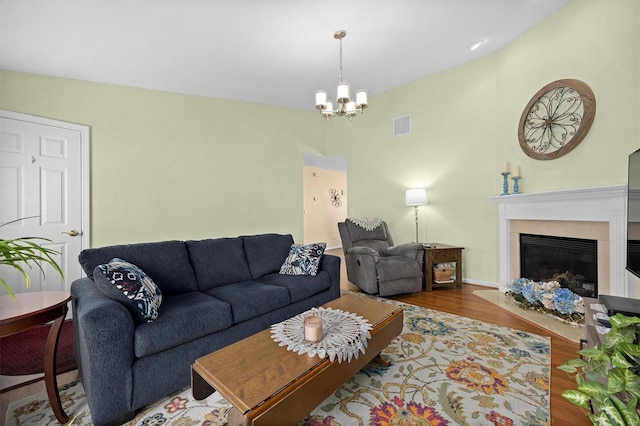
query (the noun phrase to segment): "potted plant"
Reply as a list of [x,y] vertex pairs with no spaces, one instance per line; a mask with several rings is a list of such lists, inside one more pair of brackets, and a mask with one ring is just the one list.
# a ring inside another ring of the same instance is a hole
[[557,367],[571,374],[575,373],[575,379],[578,386],[576,390],[565,390],[561,395],[573,404],[589,410],[588,416],[594,425],[640,425],[640,412],[638,406],[640,395],[640,317],[630,317],[619,313],[610,318],[611,328],[606,335],[602,347],[587,348],[579,351],[581,358],[571,360]]
[[[43,262],[52,266],[60,275],[63,279],[63,272],[58,264],[52,257],[60,252],[41,246],[38,242],[50,242],[51,240],[45,238],[35,237],[23,237],[14,239],[0,239],[0,265],[7,265],[16,269],[20,272],[24,279],[26,288],[29,288],[31,280],[25,268],[33,269],[33,265],[37,266],[44,276]],[[0,277],[0,283],[14,300],[16,300],[16,295],[9,285],[6,280]],[[23,220],[18,219],[13,221],[2,224],[0,227]]]

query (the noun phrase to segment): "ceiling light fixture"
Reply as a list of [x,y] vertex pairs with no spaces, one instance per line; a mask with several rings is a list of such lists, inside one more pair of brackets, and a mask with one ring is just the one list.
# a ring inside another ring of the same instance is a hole
[[480,40],[476,41],[469,46],[469,48],[471,51],[475,51],[477,49],[482,45],[484,44],[484,40]]
[[362,113],[368,105],[367,100],[367,92],[364,90],[355,91],[355,100],[350,99],[350,87],[348,83],[343,82],[342,40],[346,35],[346,30],[339,30],[334,34],[334,38],[339,40],[340,45],[339,68],[339,81],[337,87],[337,107],[334,111],[333,101],[327,99],[327,91],[323,90],[316,91],[315,98],[315,107],[327,121],[337,115],[343,117],[348,117],[351,121],[358,112]]

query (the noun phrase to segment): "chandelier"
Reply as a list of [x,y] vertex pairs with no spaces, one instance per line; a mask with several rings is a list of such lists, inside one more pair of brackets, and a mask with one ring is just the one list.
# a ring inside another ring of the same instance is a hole
[[342,40],[346,35],[346,30],[339,30],[334,34],[334,38],[339,40],[340,51],[339,58],[339,81],[337,86],[336,109],[334,109],[333,101],[327,99],[327,91],[323,90],[316,91],[315,98],[315,107],[327,121],[335,116],[348,117],[351,121],[358,112],[362,113],[367,106],[367,93],[364,89],[356,91],[354,101],[350,97],[350,87],[348,83],[343,82]]

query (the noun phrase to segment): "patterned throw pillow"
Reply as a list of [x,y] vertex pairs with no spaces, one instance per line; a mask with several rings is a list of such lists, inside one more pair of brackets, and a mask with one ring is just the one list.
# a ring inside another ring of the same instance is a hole
[[318,272],[320,261],[326,247],[326,243],[322,242],[307,245],[293,244],[290,249],[288,257],[285,260],[280,270],[280,274],[293,275],[310,275],[315,276]]
[[138,321],[150,322],[158,318],[158,309],[162,301],[162,295],[160,290],[150,277],[137,266],[118,258],[114,258],[107,264],[98,265],[94,271],[94,279],[98,287],[106,296],[119,301],[126,305]]

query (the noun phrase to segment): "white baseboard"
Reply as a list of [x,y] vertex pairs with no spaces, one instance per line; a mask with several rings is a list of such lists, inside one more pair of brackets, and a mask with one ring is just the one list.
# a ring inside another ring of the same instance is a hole
[[497,283],[482,281],[465,278],[463,276],[463,282],[466,283],[477,285],[494,288],[499,288],[499,286]]

